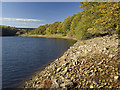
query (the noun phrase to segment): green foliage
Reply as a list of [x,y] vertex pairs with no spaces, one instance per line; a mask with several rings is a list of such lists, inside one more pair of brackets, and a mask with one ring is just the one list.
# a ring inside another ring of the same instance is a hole
[[93,36],[98,36],[102,35],[109,34],[117,33],[119,30],[118,26],[119,24],[118,25],[119,21],[118,23],[119,19],[119,15],[120,11],[119,10],[120,8],[118,6],[119,2],[82,2],[82,3],[81,7],[85,10],[81,12],[82,14],[82,16],[78,24],[77,25],[76,29],[75,27],[76,38],[83,39],[89,38]]
[[[43,35],[48,34],[46,35],[55,34],[62,34],[64,36],[69,35],[67,36],[76,37],[78,39],[85,39],[90,38],[94,36],[100,36],[102,35],[118,33],[120,31],[119,26],[120,25],[119,21],[120,15],[119,16],[120,12],[119,2],[81,2],[81,4],[83,5],[79,6],[83,8],[83,11],[78,13],[79,14],[75,14],[72,16],[71,17],[69,16],[63,21],[65,22],[56,22],[52,24],[48,24],[41,26],[36,29],[29,32],[29,34]],[[21,34],[19,31],[18,34]]]
[[43,34],[44,36],[46,28],[50,26],[47,24],[42,26],[41,26],[34,30],[33,29],[31,34],[39,34],[37,35]]
[[85,56],[79,55],[81,56],[77,57],[78,60],[84,57]]
[[82,13],[79,12],[78,14],[74,15],[74,17],[71,23],[70,30],[70,34],[71,36],[75,36],[76,34],[75,33],[75,29],[77,25],[81,18],[82,14]]
[[[119,10],[120,8],[118,6],[119,2],[101,2],[93,3],[95,2],[89,3],[91,2],[85,2],[87,3],[82,3],[82,7],[84,7],[84,11],[88,12],[91,17],[92,14],[93,18],[91,21],[92,26],[88,28],[88,32],[92,33],[93,34],[107,34],[105,33],[111,34],[115,33],[118,29],[117,26],[118,28],[119,14],[120,11]],[[87,17],[89,17],[88,15]]]
[[1,27],[0,31],[2,32],[2,36],[15,36],[27,33],[28,31],[25,29],[20,29],[13,27],[0,25],[0,29]]
[[2,36],[15,36],[18,30],[14,27],[6,26],[2,26],[1,24],[0,28],[3,28],[1,29],[0,29],[2,32]]
[[52,24],[50,24],[50,25],[46,30],[46,34],[56,34],[57,33],[57,29],[58,25],[62,22],[56,22]]
[[70,33],[70,29],[71,23],[74,18],[74,16],[70,17],[69,15],[64,21],[64,24],[63,29],[65,36],[69,31]]
[[16,35],[27,34],[29,32],[25,29],[15,29],[17,30]]
[[64,23],[61,22],[58,26],[57,28],[57,32],[58,34],[61,33],[63,34],[64,33],[63,29]]
[[[87,15],[83,14],[80,21],[78,22],[76,27],[75,30],[75,34],[77,39],[86,39],[90,37],[91,37],[91,34],[86,30],[93,25],[91,23],[92,17],[91,15],[91,17],[87,17],[85,16]],[[83,11],[82,13],[84,13]]]

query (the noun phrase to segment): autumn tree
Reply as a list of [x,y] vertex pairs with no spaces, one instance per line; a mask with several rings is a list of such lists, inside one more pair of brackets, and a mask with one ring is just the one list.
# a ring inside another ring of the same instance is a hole
[[74,16],[70,17],[69,15],[64,21],[64,25],[63,30],[66,35],[70,30],[71,21],[73,20]]
[[92,33],[93,34],[108,34],[106,33],[110,34],[114,33],[118,30],[119,16],[120,10],[119,12],[120,7],[118,6],[119,4],[119,2],[96,2],[98,3],[92,2],[93,3],[89,2],[84,3],[86,2],[82,3],[81,7],[85,8],[84,9],[84,11],[89,12],[89,15],[92,15],[94,17],[91,21],[92,27],[90,27],[88,28],[88,32]]
[[59,34],[63,34],[64,33],[63,29],[64,25],[65,24],[61,22],[61,24],[60,22],[57,28],[57,33]]

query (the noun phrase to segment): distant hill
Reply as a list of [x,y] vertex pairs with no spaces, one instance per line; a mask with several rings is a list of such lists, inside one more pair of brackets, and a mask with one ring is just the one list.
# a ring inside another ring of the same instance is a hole
[[21,29],[32,30],[37,29],[35,28],[18,28],[16,29]]
[[[30,31],[35,29],[37,28],[20,28],[12,27],[8,26],[0,25],[0,32],[2,33],[2,36],[17,36],[22,34],[26,34]],[[1,31],[2,31],[3,32],[1,32]],[[0,34],[0,36],[1,36],[1,35]]]
[[7,26],[1,25],[0,26],[0,31],[2,34],[0,36],[2,35],[3,36],[16,36],[18,34],[16,34],[19,30],[14,27]]

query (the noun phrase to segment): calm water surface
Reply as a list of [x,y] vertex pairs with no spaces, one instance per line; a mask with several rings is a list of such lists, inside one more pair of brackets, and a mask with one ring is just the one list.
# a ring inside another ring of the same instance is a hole
[[5,88],[13,88],[18,86],[21,85],[26,78],[32,74],[37,71],[43,66],[48,63],[61,56],[69,47],[75,43],[75,41],[71,40],[59,39],[55,39],[35,37],[3,37],[2,40],[2,87]]

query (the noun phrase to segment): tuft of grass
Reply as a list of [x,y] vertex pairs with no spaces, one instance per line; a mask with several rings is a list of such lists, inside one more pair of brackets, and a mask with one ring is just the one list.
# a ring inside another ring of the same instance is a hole
[[112,52],[117,50],[117,48],[110,48],[109,51]]
[[117,50],[117,48],[112,48],[113,51]]
[[86,41],[83,41],[83,44],[86,44]]
[[77,59],[80,59],[84,57],[85,56],[80,55]]

